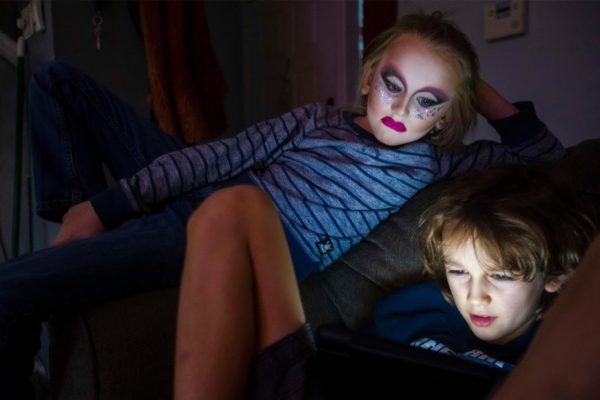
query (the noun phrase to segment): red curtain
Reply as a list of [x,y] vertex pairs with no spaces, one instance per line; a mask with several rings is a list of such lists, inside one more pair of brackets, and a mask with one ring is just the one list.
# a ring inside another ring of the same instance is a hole
[[226,127],[226,119],[224,109],[224,97],[228,89],[221,73],[211,45],[205,10],[203,1],[184,1],[180,0],[160,1],[141,0],[139,4],[140,10],[140,19],[146,54],[150,87],[149,103],[154,117],[161,128],[170,134],[190,144],[206,141],[214,138],[223,132]]

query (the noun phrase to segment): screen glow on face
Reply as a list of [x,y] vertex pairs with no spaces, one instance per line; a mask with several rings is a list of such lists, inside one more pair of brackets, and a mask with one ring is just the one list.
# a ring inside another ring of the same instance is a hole
[[545,290],[545,286],[543,274],[539,273],[530,281],[526,281],[510,272],[497,268],[490,268],[494,263],[485,252],[469,239],[463,243],[448,243],[443,254],[446,261],[446,277],[454,303],[474,334],[481,339],[493,343],[504,344],[523,334],[537,317],[542,294]]
[[428,42],[418,36],[406,34],[399,37],[390,43],[384,52],[382,58],[370,71],[363,81],[361,91],[367,97],[366,115],[355,119],[359,124],[373,135],[376,140],[388,146],[397,146],[417,141],[433,131],[442,129],[449,122],[448,113],[459,82],[459,75],[453,64],[434,51]]
[[[426,119],[434,119],[442,112],[446,110],[450,103],[445,96],[441,94],[437,90],[431,89],[416,93],[409,98],[407,109],[404,115],[422,121]],[[382,103],[390,106],[394,105],[406,90],[402,78],[392,71],[385,71],[380,76],[380,80],[376,85],[376,93]]]

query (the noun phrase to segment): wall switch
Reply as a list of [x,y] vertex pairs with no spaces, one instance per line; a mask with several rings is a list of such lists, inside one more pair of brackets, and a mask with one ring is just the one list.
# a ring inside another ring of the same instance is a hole
[[484,36],[485,40],[490,41],[496,40],[517,35],[525,34],[527,29],[527,0],[507,0],[505,1],[498,1],[485,6],[484,11]]

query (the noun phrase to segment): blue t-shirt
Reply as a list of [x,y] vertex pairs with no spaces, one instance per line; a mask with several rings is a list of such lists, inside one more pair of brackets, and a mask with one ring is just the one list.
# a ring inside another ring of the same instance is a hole
[[374,311],[374,322],[370,330],[379,336],[431,350],[454,355],[491,366],[507,370],[512,369],[527,348],[537,329],[538,323],[533,324],[525,333],[506,344],[500,345],[489,343],[478,338],[474,335],[456,307],[448,303],[443,297],[442,293],[434,283],[425,283],[408,286],[396,292],[379,302]]

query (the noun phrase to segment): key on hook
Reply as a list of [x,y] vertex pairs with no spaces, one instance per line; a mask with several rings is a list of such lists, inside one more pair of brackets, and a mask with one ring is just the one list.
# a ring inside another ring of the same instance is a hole
[[98,13],[96,13],[92,18],[92,22],[94,34],[96,39],[96,48],[99,49],[101,48],[101,37],[103,20],[102,16]]

